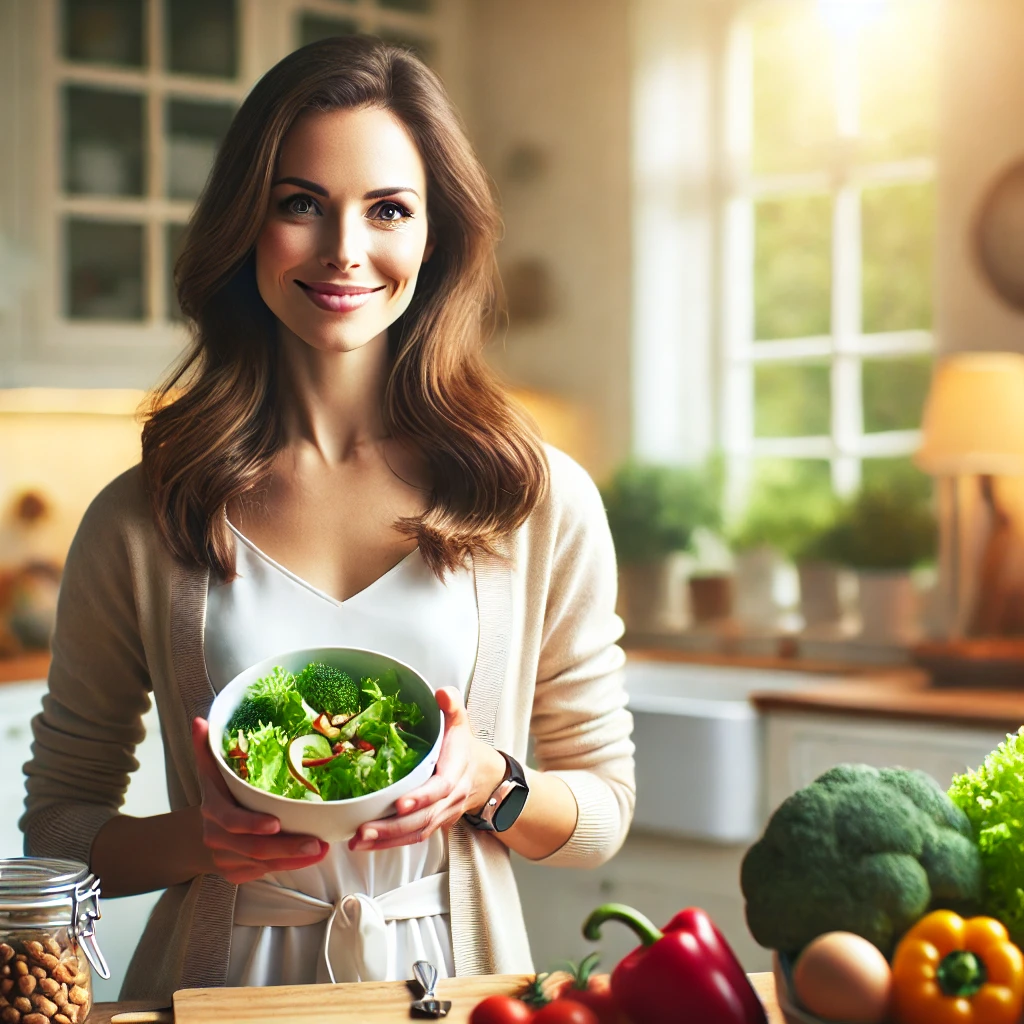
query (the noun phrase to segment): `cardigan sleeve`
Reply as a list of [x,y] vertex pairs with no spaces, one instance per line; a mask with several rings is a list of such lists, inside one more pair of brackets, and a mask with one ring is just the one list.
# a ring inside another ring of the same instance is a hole
[[617,644],[624,624],[615,612],[617,576],[614,548],[599,492],[586,472],[562,453],[552,452],[552,478],[559,490],[560,522],[555,538],[531,724],[534,758],[539,769],[561,777],[574,794],[578,810],[577,825],[565,845],[539,863],[578,867],[597,866],[612,857],[624,840],[632,818],[635,799],[632,718],[628,710],[623,668],[626,656]]
[[32,720],[33,741],[30,760],[24,766],[27,794],[21,822],[26,856],[71,857],[88,864],[93,840],[103,824],[120,810],[131,772],[138,768],[133,749],[144,738],[143,714],[148,710],[150,682],[139,630],[126,542],[116,526],[115,512],[102,494],[88,509],[69,551],[59,593],[47,693],[43,696],[42,711]]

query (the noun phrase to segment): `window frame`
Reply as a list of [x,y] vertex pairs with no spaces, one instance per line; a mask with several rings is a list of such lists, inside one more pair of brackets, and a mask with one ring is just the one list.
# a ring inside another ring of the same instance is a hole
[[[936,182],[936,159],[929,157],[893,161],[861,162],[842,139],[856,133],[858,120],[856,35],[838,49],[836,142],[829,170],[795,174],[756,174],[750,169],[753,144],[753,57],[749,14],[766,0],[750,0],[731,11],[721,67],[724,127],[722,159],[720,313],[718,432],[727,463],[728,489],[732,504],[738,504],[752,483],[755,459],[762,457],[829,460],[834,490],[848,496],[861,484],[863,459],[908,456],[919,446],[919,429],[864,433],[861,365],[864,358],[934,355],[936,348],[933,330],[917,330],[864,334],[861,328],[861,192],[868,187]],[[754,341],[754,207],[757,200],[809,193],[826,194],[833,200],[832,231],[831,334],[818,337]],[[757,365],[806,359],[825,360],[830,365],[831,423],[828,436],[759,438],[754,431],[754,378]]]

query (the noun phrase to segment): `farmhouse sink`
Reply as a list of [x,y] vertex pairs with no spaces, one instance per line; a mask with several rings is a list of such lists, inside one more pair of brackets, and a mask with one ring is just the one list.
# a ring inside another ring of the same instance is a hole
[[633,828],[722,843],[747,843],[758,837],[765,821],[763,775],[763,726],[759,715],[748,699],[752,692],[810,689],[830,684],[836,677],[778,670],[737,668],[628,659],[626,669],[626,684],[635,724],[637,798]]

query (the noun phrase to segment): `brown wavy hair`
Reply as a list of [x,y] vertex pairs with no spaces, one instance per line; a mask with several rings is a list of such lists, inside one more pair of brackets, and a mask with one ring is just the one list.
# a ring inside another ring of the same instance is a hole
[[495,541],[519,527],[547,490],[549,469],[537,432],[483,361],[482,349],[500,307],[495,247],[502,226],[489,181],[437,76],[410,52],[370,37],[355,36],[322,40],[291,53],[260,79],[235,115],[191,219],[175,277],[180,304],[191,328],[192,344],[153,397],[142,434],[142,464],[157,527],[172,552],[183,561],[205,565],[228,580],[235,576],[234,551],[224,513],[228,503],[264,483],[283,442],[277,377],[277,321],[257,291],[254,255],[282,139],[301,112],[370,107],[386,109],[399,119],[414,140],[426,167],[434,253],[422,267],[410,307],[389,329],[390,371],[384,398],[384,424],[390,435],[415,447],[427,461],[433,486],[425,513],[396,521],[397,530],[417,540],[424,560],[439,577],[477,550],[495,551]]

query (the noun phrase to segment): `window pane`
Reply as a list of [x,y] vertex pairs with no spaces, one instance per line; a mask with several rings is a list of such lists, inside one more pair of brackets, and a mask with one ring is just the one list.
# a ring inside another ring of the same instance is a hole
[[916,498],[927,500],[931,498],[933,493],[933,482],[931,478],[916,467],[909,456],[908,457],[867,459],[862,462],[862,480],[864,488],[875,489],[894,490],[912,499]]
[[358,32],[358,26],[355,20],[349,19],[335,18],[306,14],[301,17],[299,28],[299,45],[303,46],[330,37],[354,34]]
[[889,359],[864,359],[862,367],[862,387],[864,430],[868,433],[884,431],[916,429],[920,427],[923,408],[931,377],[932,361],[930,355]]
[[383,40],[409,49],[424,62],[429,64],[433,57],[435,48],[433,42],[422,37],[406,32],[388,28],[381,28],[377,34]]
[[169,320],[180,322],[184,320],[180,307],[174,282],[174,266],[183,249],[187,228],[185,224],[168,223],[166,227],[165,243],[166,247],[167,287],[167,295],[166,302]]
[[863,256],[862,275],[863,329],[865,333],[930,328],[932,321],[933,264],[935,240],[935,196],[933,183],[865,189],[862,195],[862,236]]
[[434,8],[434,0],[377,0],[379,6],[383,8],[402,11],[418,13],[430,13]]
[[170,197],[190,199],[197,197],[205,183],[220,144],[234,116],[235,108],[232,104],[198,102],[189,100],[169,100],[166,107],[166,118],[169,134],[167,152],[167,190]]
[[165,57],[169,71],[186,74],[224,78],[235,78],[238,73],[238,14],[236,0],[169,0],[165,3],[167,40]]
[[64,0],[62,7],[63,55],[70,61],[140,67],[145,65],[144,0]]
[[757,202],[755,209],[755,340],[768,340],[811,336],[831,333],[831,268],[832,202],[828,196],[807,196],[797,198]]
[[940,5],[933,0],[900,0],[888,4],[882,16],[868,20],[862,32],[859,54],[860,124],[863,141],[862,158],[871,160],[903,158],[931,154],[935,147],[936,135]]
[[64,90],[65,140],[64,184],[67,192],[77,194],[123,195],[142,195],[144,191],[145,171],[144,162],[144,103],[142,95],[68,85]]
[[753,168],[756,173],[821,169],[826,164],[831,141],[836,135],[834,72],[834,36],[829,32],[812,4],[786,2],[759,5],[752,19],[753,69]]
[[801,437],[826,435],[830,434],[831,408],[830,371],[827,363],[768,363],[755,366],[755,437]]
[[72,319],[134,321],[145,319],[143,272],[144,262],[144,227],[139,224],[109,223],[74,218],[67,222],[67,260],[65,284],[65,314]]

